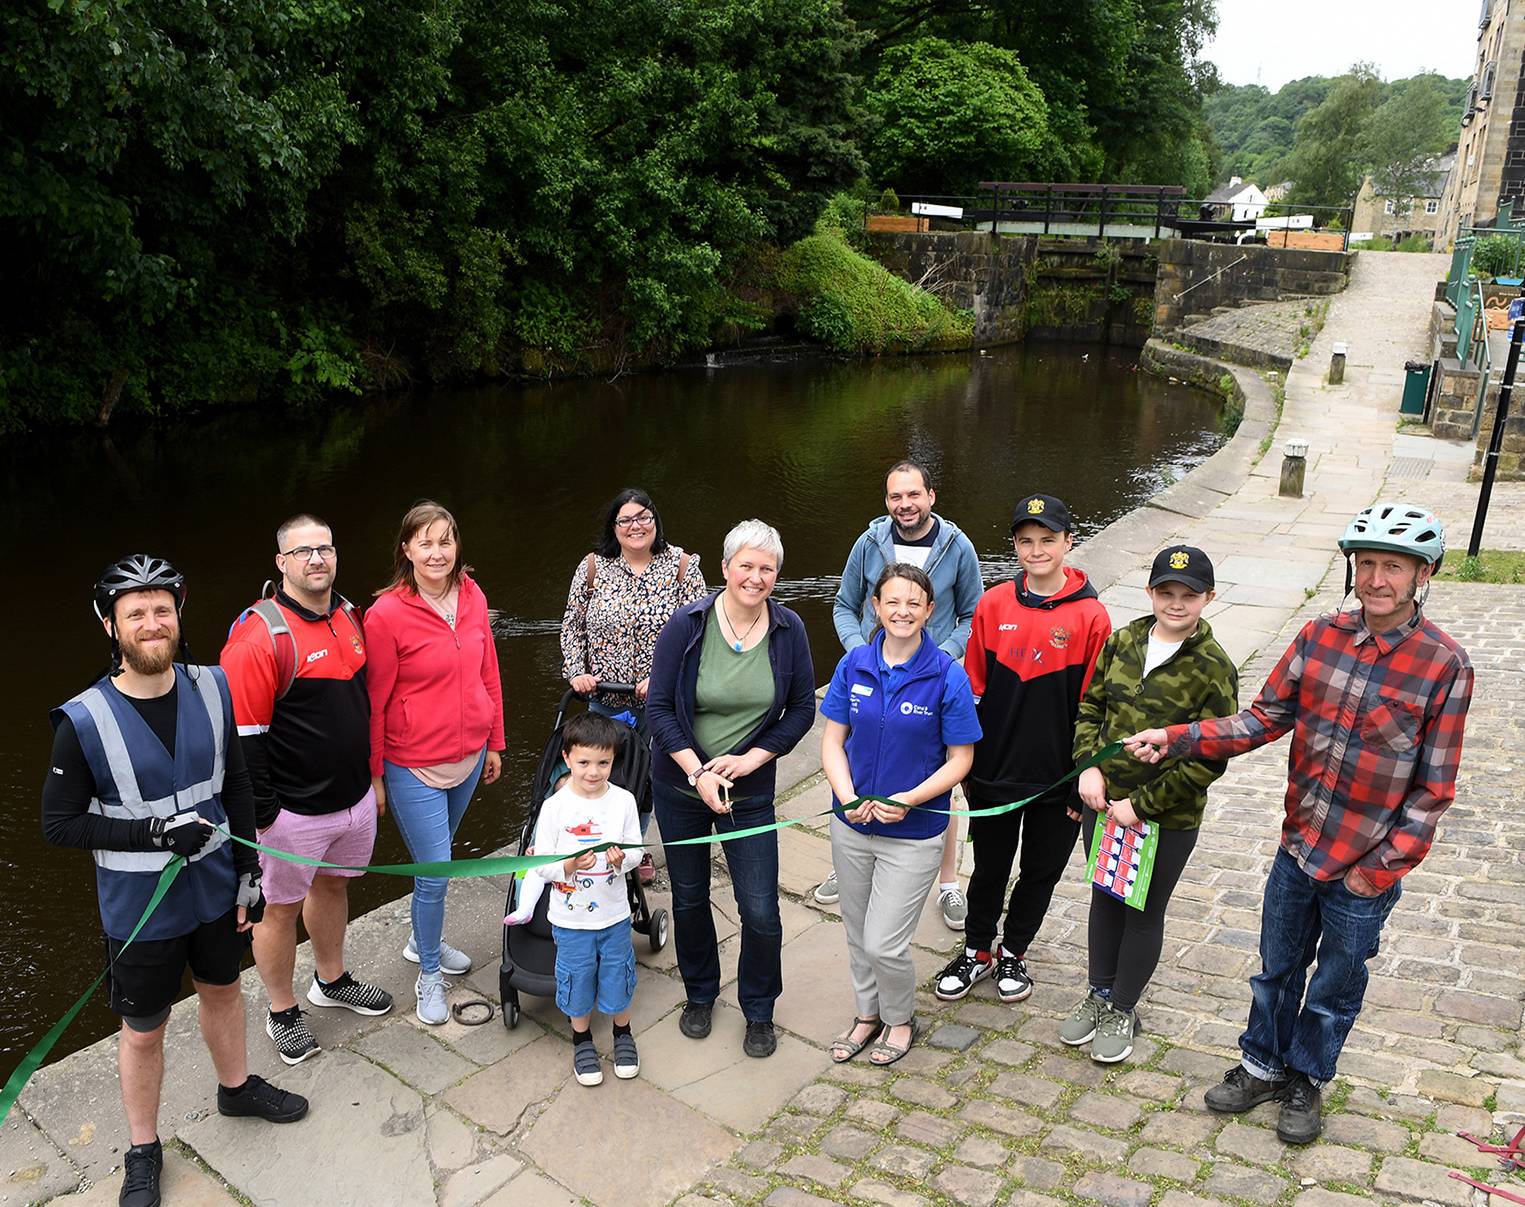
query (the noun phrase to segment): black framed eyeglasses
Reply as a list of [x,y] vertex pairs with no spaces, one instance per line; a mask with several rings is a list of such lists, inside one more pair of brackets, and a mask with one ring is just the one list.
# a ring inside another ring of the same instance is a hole
[[627,530],[635,526],[646,527],[655,524],[655,515],[648,511],[632,516],[618,518],[614,520],[614,526],[622,530]]
[[281,555],[287,557],[293,557],[305,562],[310,560],[314,554],[324,561],[332,560],[336,554],[336,546],[329,544],[317,546],[299,546],[285,552]]

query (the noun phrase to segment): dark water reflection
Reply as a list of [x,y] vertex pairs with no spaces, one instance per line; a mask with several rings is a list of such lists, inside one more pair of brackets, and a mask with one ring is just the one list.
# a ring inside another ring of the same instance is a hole
[[[501,648],[510,741],[503,781],[480,794],[461,830],[460,854],[491,851],[517,833],[525,788],[561,691],[557,629],[572,571],[589,547],[601,504],[624,484],[644,485],[660,504],[669,538],[700,555],[707,580],[716,582],[720,538],[736,520],[757,515],[780,527],[787,552],[778,594],[805,616],[822,682],[838,657],[829,604],[850,543],[882,505],[883,468],[907,453],[931,465],[939,479],[939,508],[970,533],[991,581],[1012,569],[1006,531],[1013,501],[1034,489],[1065,497],[1083,535],[1103,527],[1211,453],[1223,440],[1214,399],[1137,374],[1132,356],[1102,348],[1056,347],[864,364],[802,364],[681,372],[522,389],[486,389],[349,407],[323,415],[240,413],[151,432],[36,440],[3,447],[12,565],[26,574],[11,628],[0,727],[0,907],[7,921],[0,953],[0,1076],[96,974],[102,958],[89,858],[44,846],[36,818],[50,737],[47,710],[87,684],[103,663],[106,645],[89,612],[89,586],[103,565],[124,551],[143,547],[171,558],[190,576],[185,630],[200,658],[214,661],[229,624],[272,571],[273,527],[296,508],[330,518],[340,550],[339,587],[359,603],[384,579],[399,515],[422,495],[443,500],[462,522],[465,550],[492,605],[507,614]],[[357,912],[399,895],[408,884],[372,876],[353,885]],[[95,1004],[73,1028],[60,1053],[108,1033],[112,1019]],[[406,857],[389,822],[376,853],[382,861]]]

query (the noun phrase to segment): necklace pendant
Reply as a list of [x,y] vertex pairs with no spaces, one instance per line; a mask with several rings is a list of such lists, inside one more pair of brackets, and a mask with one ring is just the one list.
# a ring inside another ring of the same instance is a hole
[[736,652],[743,652],[743,641],[737,640],[734,644],[734,648]]

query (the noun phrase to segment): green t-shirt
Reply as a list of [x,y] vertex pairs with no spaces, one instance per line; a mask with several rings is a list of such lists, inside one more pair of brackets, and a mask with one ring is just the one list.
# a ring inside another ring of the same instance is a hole
[[694,733],[702,755],[706,758],[727,754],[755,730],[772,708],[775,688],[768,650],[769,640],[767,636],[753,648],[739,653],[726,642],[712,612],[707,621],[701,651],[695,698]]

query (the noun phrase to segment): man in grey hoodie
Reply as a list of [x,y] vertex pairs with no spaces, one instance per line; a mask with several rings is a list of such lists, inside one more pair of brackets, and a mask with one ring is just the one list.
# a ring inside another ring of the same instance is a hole
[[[937,497],[928,468],[917,462],[903,459],[886,472],[886,515],[874,519],[855,542],[844,569],[833,609],[835,628],[846,652],[868,642],[876,625],[871,599],[875,583],[886,565],[905,562],[923,569],[933,581],[935,608],[925,630],[937,645],[961,663],[969,636],[973,614],[983,589],[977,554],[970,540],[955,524],[932,511]],[[957,823],[955,818],[947,829],[939,888],[939,902],[946,926],[962,931],[968,908],[956,876]],[[834,870],[814,892],[815,900],[829,904],[838,900]]]

